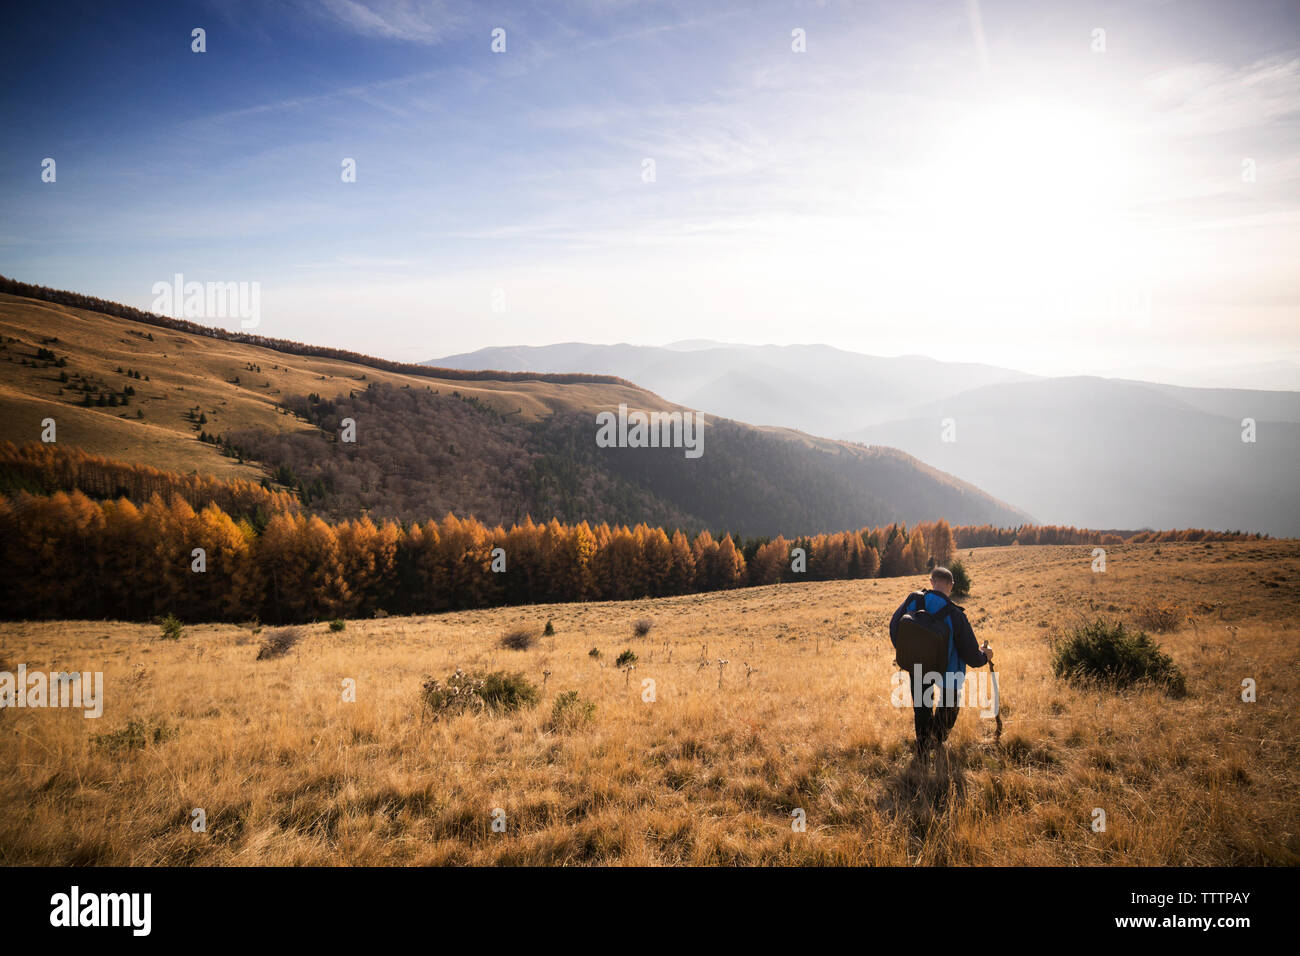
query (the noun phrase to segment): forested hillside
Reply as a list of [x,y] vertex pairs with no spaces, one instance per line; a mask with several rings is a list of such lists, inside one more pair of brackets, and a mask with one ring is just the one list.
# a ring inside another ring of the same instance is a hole
[[[332,400],[316,395],[289,397],[284,406],[320,431],[289,433],[246,428],[216,437],[232,453],[266,463],[280,482],[300,489],[305,502],[325,514],[340,518],[361,513],[413,520],[446,513],[471,514],[490,524],[520,521],[528,515],[572,522],[645,523],[694,531],[722,527],[756,535],[815,533],[900,521],[916,522],[940,515],[962,523],[1019,523],[1025,516],[893,450],[802,440],[788,433],[761,430],[726,420],[707,420],[704,455],[688,460],[680,448],[597,448],[593,415],[562,411],[539,423],[518,424],[478,401],[458,395],[376,384]],[[356,422],[356,442],[337,442],[343,420]]]

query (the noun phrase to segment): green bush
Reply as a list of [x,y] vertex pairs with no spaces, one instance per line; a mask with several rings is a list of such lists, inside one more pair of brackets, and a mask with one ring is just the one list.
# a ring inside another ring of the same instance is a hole
[[156,623],[161,627],[162,632],[160,636],[162,639],[173,640],[179,640],[183,633],[183,627],[182,622],[173,614],[169,613],[161,618],[157,619]]
[[555,631],[552,620],[548,619],[543,632],[543,636],[555,636]]
[[594,659],[598,659],[601,655],[600,650],[596,647],[592,647],[589,652],[589,657]]
[[340,619],[334,619],[329,622],[329,627],[332,632],[342,632],[346,627],[346,622]]
[[949,570],[953,573],[954,582],[952,595],[954,598],[966,596],[970,593],[971,581],[969,574],[960,560],[954,560]]
[[1078,682],[1092,681],[1122,688],[1145,681],[1160,687],[1172,696],[1181,697],[1186,693],[1185,677],[1173,660],[1143,631],[1129,629],[1121,622],[1111,622],[1099,619],[1073,628],[1066,636],[1054,642],[1052,658],[1053,671],[1056,677]]
[[520,673],[508,674],[504,672],[493,672],[486,676],[483,687],[480,693],[490,708],[508,712],[536,704],[540,698],[537,688]]
[[421,698],[426,708],[433,713],[434,719],[470,712],[476,713],[488,710],[507,712],[536,704],[540,696],[538,690],[520,674],[510,674],[495,672],[486,675],[468,674],[459,669],[444,682],[428,676],[422,685]]
[[636,653],[629,649],[625,649],[616,660],[616,667],[622,668],[636,663],[638,659]]
[[596,706],[594,702],[580,697],[577,691],[571,690],[559,694],[553,703],[551,716],[548,725],[551,730],[573,730],[588,725],[594,721]]

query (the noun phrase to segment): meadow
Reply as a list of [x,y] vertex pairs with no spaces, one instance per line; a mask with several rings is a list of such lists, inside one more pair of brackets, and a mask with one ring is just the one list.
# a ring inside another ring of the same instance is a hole
[[[974,581],[964,604],[978,637],[994,645],[1005,731],[995,742],[993,720],[962,712],[942,764],[913,762],[911,710],[890,706],[892,656],[885,625],[918,577],[779,585],[638,601],[518,607],[306,625],[283,657],[257,659],[269,629],[249,624],[186,625],[179,639],[166,641],[157,625],[81,621],[0,624],[0,669],[104,671],[104,717],[57,709],[0,709],[0,865],[873,864],[1294,865],[1300,861],[1297,691],[1300,541],[1120,545],[1107,548],[1106,572],[1094,573],[1091,546],[981,548],[960,554]],[[1072,624],[1101,616],[1144,624],[1186,674],[1187,694],[1070,684],[1051,675],[1051,640]],[[541,691],[536,706],[434,719],[421,703],[425,675],[444,680],[457,670],[520,672]],[[502,637],[521,628],[537,636],[528,650],[502,647]],[[556,700],[571,690],[577,698],[556,720]],[[638,656],[630,672],[615,662],[626,649]],[[1257,701],[1241,700],[1245,679],[1255,681]]]

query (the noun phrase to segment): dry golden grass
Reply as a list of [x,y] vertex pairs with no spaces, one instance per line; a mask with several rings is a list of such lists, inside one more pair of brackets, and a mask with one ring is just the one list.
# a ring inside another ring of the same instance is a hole
[[[203,429],[214,434],[255,427],[278,431],[308,429],[312,426],[276,408],[288,396],[315,392],[332,398],[373,382],[472,396],[517,421],[534,422],[559,410],[615,408],[621,401],[636,409],[680,408],[642,389],[620,385],[446,380],[392,373],[347,362],[282,353],[263,348],[164,329],[108,315],[0,293],[0,337],[21,339],[0,353],[0,439],[20,443],[40,439],[42,418],[55,417],[60,442],[114,458],[184,473],[195,470],[225,478],[260,478],[261,468],[224,458],[214,446],[197,441],[198,429],[185,416],[186,410],[198,405],[209,420]],[[118,390],[130,383],[137,393],[127,407],[79,407],[80,396],[67,389],[59,396],[59,371],[86,375]],[[59,340],[46,346],[69,361],[65,370],[21,365],[48,337]],[[137,369],[150,381],[128,379],[115,369]],[[274,336],[272,329],[260,328],[255,331]],[[248,371],[250,363],[262,370]]]
[[[1109,549],[1107,574],[1091,574],[1090,547],[1000,548],[963,555],[976,584],[965,604],[979,636],[995,644],[1006,729],[997,746],[991,721],[965,711],[957,723],[946,770],[912,765],[910,712],[888,705],[891,656],[883,627],[912,580],[817,583],[652,601],[507,609],[350,623],[339,634],[318,623],[283,659],[256,661],[261,636],[238,626],[190,626],[179,642],[159,641],[152,626],[82,622],[5,625],[0,631],[0,660],[33,668],[106,671],[107,705],[99,721],[59,710],[0,711],[0,863],[11,864],[1296,864],[1300,859],[1297,835],[1297,614],[1300,542],[1127,546]],[[1179,701],[1146,689],[1120,693],[1062,685],[1049,674],[1050,623],[1093,614],[1125,614],[1155,599],[1181,607],[1184,624],[1158,638],[1187,673],[1189,695]],[[468,715],[445,722],[422,721],[417,704],[422,674],[444,678],[457,668],[521,670],[545,689],[539,707],[507,715]],[[132,718],[175,729],[167,739],[116,756],[93,744],[91,736],[122,728]],[[571,688],[597,704],[594,722],[549,730],[554,697]],[[503,650],[498,638],[511,626],[540,627],[550,617],[557,632],[530,651]],[[612,661],[627,646],[641,657],[629,679]],[[1259,702],[1242,703],[1239,685],[1248,676],[1258,682]],[[206,810],[207,833],[191,832],[191,809]],[[341,701],[340,681],[356,680],[356,703]],[[1107,811],[1106,832],[1090,829],[1094,807]],[[657,701],[642,702],[643,678],[657,681]],[[506,833],[492,832],[493,809],[506,811]],[[791,830],[794,808],[806,811],[807,832]],[[647,638],[632,636],[641,618],[655,621]],[[729,660],[719,687],[718,657]]]

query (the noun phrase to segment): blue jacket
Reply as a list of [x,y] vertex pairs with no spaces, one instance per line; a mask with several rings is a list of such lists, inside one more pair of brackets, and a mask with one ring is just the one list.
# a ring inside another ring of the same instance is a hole
[[949,631],[949,648],[947,673],[964,675],[967,666],[979,667],[987,663],[987,658],[980,649],[963,609],[937,591],[926,589],[908,595],[893,615],[889,629],[891,643],[896,644],[898,628],[903,616],[918,607],[919,601],[924,600],[926,609],[931,614],[937,613],[946,605],[951,605],[952,610],[946,619]]

